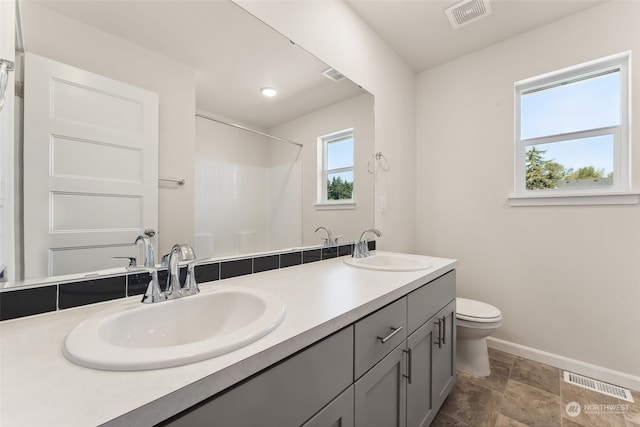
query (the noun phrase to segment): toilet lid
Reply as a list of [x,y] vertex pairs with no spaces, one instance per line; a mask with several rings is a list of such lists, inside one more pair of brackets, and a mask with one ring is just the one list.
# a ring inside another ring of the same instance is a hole
[[463,298],[456,298],[456,304],[457,318],[464,320],[479,322],[494,322],[500,320],[502,316],[499,309],[489,304],[479,301]]

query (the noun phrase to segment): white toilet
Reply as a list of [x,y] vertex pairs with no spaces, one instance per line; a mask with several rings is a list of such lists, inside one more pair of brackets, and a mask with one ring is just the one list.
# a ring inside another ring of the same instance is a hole
[[490,369],[486,337],[490,335],[500,327],[502,316],[499,309],[489,304],[475,300],[457,297],[456,301],[457,335],[457,353],[456,358],[457,370],[476,376],[484,377],[490,375]]

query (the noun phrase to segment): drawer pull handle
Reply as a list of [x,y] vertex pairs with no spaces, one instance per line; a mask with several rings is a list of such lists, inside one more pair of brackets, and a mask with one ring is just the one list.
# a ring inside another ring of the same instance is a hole
[[394,328],[392,326],[391,331],[387,336],[383,338],[379,336],[377,338],[381,343],[385,343],[389,340],[395,335],[403,329],[402,327]]

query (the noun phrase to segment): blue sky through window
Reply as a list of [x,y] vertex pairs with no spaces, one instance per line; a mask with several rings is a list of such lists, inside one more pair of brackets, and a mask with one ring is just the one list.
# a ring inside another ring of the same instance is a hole
[[327,147],[328,152],[327,167],[329,170],[353,166],[354,162],[353,157],[353,137],[350,137],[329,143]]
[[[618,125],[620,124],[620,72],[616,72],[521,95],[521,138],[526,139]],[[593,166],[598,170],[604,169],[605,175],[613,171],[613,136],[608,135],[577,140],[535,145],[537,149],[546,151],[544,159],[552,160],[568,168],[578,169],[582,167]]]
[[[354,166],[354,140],[353,135],[345,138],[328,143],[327,148],[328,153],[327,157],[327,169],[330,170]],[[346,172],[330,173],[327,177],[330,182],[334,178],[340,177],[344,181],[353,183],[354,177],[353,171],[344,171]]]

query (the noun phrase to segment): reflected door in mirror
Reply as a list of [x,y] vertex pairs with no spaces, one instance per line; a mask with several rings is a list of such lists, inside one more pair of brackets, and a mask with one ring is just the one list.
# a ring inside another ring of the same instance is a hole
[[26,226],[24,232],[24,256],[25,278],[75,273],[122,266],[114,256],[138,256],[133,241],[145,228],[157,228],[158,189],[157,184],[158,142],[158,98],[157,94],[61,63],[28,53],[25,62],[24,183],[24,214]]

